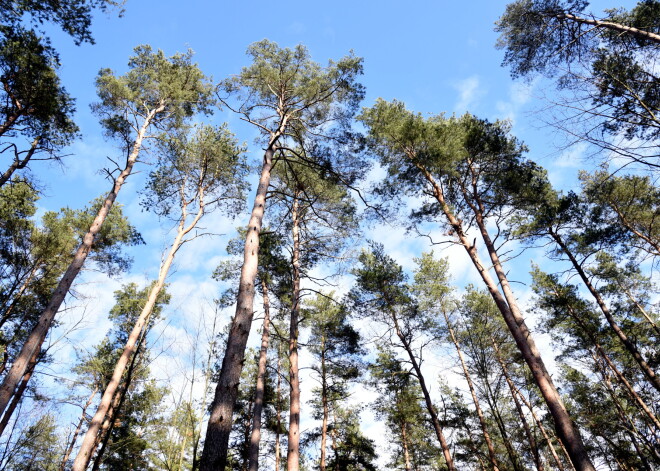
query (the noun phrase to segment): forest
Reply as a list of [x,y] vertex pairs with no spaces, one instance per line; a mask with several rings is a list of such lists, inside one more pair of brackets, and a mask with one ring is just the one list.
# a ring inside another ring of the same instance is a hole
[[[103,20],[120,26],[139,2],[115,0],[0,0],[0,471],[258,471],[457,471],[638,471],[660,470],[660,151],[660,0],[597,7],[584,0],[517,0],[496,6],[499,17],[488,18],[497,41],[484,46],[519,92],[513,99],[537,106],[522,122],[505,112],[480,114],[474,89],[455,87],[467,109],[417,109],[418,101],[371,90],[369,56],[349,48],[327,60],[299,40],[255,39],[222,78],[206,72],[183,38],[177,53],[166,53],[157,42],[137,43],[118,69],[104,51]],[[80,52],[109,62],[87,80],[94,89],[72,86],[70,74],[85,75],[66,61]],[[550,134],[564,142],[559,152],[538,157]],[[425,59],[441,62],[442,46]],[[516,131],[535,136],[525,143]],[[540,123],[532,135],[526,122]]]

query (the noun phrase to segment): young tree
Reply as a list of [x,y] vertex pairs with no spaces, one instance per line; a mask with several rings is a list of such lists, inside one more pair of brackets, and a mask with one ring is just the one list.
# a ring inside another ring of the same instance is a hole
[[[324,471],[333,467],[327,465],[327,440],[331,409],[337,411],[348,396],[350,383],[359,377],[362,351],[360,335],[349,323],[347,307],[334,299],[334,293],[324,294],[319,292],[314,299],[308,301],[303,308],[310,324],[310,335],[307,342],[308,347],[315,360],[312,369],[315,373],[315,379],[320,385],[312,390],[317,396],[314,401],[315,415],[321,417],[319,470]],[[356,424],[359,432],[359,423],[347,424],[347,437],[357,438],[354,433]]]
[[101,70],[96,82],[101,101],[94,108],[102,117],[102,121],[109,134],[119,138],[126,154],[126,163],[117,176],[109,172],[113,187],[105,198],[96,216],[78,248],[72,261],[56,287],[49,302],[0,386],[0,411],[4,412],[19,383],[28,369],[32,357],[39,353],[57,312],[85,261],[108,215],[125,180],[131,173],[150,129],[164,131],[174,128],[199,109],[206,109],[210,88],[201,72],[191,61],[192,53],[178,54],[168,60],[162,51],[154,53],[149,46],[141,46],[136,49],[136,55],[129,61],[130,71],[122,77],[115,77],[109,69]]
[[415,343],[425,331],[433,327],[433,319],[424,315],[429,312],[420,310],[418,304],[411,295],[410,288],[406,284],[406,276],[401,267],[390,257],[385,254],[382,245],[373,244],[370,252],[363,251],[359,257],[360,266],[354,270],[357,280],[357,286],[350,292],[355,305],[362,315],[374,317],[385,324],[398,340],[397,346],[405,351],[421,389],[429,416],[449,470],[455,469],[449,446],[444,435],[436,409],[432,402],[429,390],[421,370],[421,348],[419,354],[415,352],[416,348]]
[[[558,434],[565,444],[578,471],[594,471],[581,437],[571,418],[543,361],[519,308],[497,249],[499,231],[492,237],[487,225],[489,220],[500,224],[508,215],[522,192],[539,192],[539,170],[534,164],[522,157],[524,147],[510,135],[504,123],[490,123],[470,115],[447,119],[441,116],[426,118],[409,111],[399,102],[388,103],[380,100],[373,108],[364,110],[360,119],[367,126],[372,147],[389,171],[388,180],[382,183],[379,192],[391,196],[403,193],[427,196],[426,204],[415,214],[421,219],[443,218],[450,227],[449,234],[454,236],[467,253],[496,304],[525,360],[528,365],[553,417]],[[468,239],[467,230],[473,226],[479,233],[489,257],[490,264],[483,263],[477,251],[476,240]],[[488,268],[492,264],[499,286],[492,277]]]
[[235,109],[245,120],[258,128],[265,140],[265,151],[259,183],[245,241],[244,257],[238,291],[236,313],[233,319],[223,363],[211,409],[200,471],[211,471],[225,466],[234,405],[237,395],[245,349],[252,322],[256,272],[257,274],[259,240],[274,157],[284,149],[291,136],[297,136],[296,146],[310,136],[335,138],[339,135],[333,131],[347,126],[363,94],[363,89],[355,80],[362,71],[361,59],[349,56],[324,68],[311,60],[305,47],[299,45],[293,50],[280,48],[275,44],[265,40],[251,45],[247,52],[253,59],[253,65],[243,69],[241,73],[223,84],[224,90],[237,98],[239,104]]
[[242,149],[238,147],[234,138],[225,127],[217,128],[206,126],[197,128],[191,135],[176,135],[163,142],[163,157],[157,169],[151,173],[145,205],[160,215],[173,217],[177,224],[176,236],[159,271],[158,277],[126,342],[123,353],[117,362],[112,378],[106,387],[98,409],[91,422],[73,466],[74,471],[84,471],[89,461],[98,432],[111,404],[125,370],[135,351],[138,340],[146,334],[148,321],[175,257],[181,246],[192,239],[186,237],[196,227],[203,216],[216,208],[231,213],[241,205],[245,166],[242,156]]

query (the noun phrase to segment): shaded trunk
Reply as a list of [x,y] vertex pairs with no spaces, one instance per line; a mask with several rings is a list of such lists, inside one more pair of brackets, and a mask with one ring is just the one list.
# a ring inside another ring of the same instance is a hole
[[270,317],[270,307],[267,283],[262,278],[261,285],[263,297],[264,315],[262,330],[262,337],[257,376],[257,380],[254,401],[252,431],[250,440],[250,444],[248,453],[249,461],[248,471],[257,471],[259,466],[259,448],[261,432],[261,423],[265,386],[265,378],[267,363],[267,353],[269,341]]
[[502,358],[499,348],[494,338],[490,337],[494,348],[496,358],[501,368],[510,391],[515,407],[529,443],[535,463],[536,467],[539,471],[544,471],[544,466],[539,451],[536,440],[530,428],[515,390],[515,385],[510,377],[505,363]]
[[42,313],[0,386],[0,413],[4,412],[19,383],[28,369],[30,360],[36,352],[38,356],[58,310],[82,267],[92,247],[93,243],[114,203],[119,192],[125,180],[131,173],[139,153],[148,128],[153,118],[166,108],[162,105],[148,114],[139,130],[128,158],[125,167],[114,181],[112,189],[105,199],[89,230],[85,235],[71,263],[60,280],[46,308]]
[[406,425],[404,422],[400,426],[401,432],[403,452],[404,452],[405,471],[411,471],[412,469],[408,444]]
[[321,359],[321,395],[323,412],[321,432],[320,459],[320,471],[326,471],[326,446],[327,438],[328,416],[329,412],[328,407],[327,386],[326,377],[325,354],[325,339],[322,338],[321,347],[322,356]]
[[280,352],[278,348],[277,373],[276,400],[276,426],[275,449],[275,471],[280,471],[280,462],[281,458],[280,443],[281,417],[281,412],[280,408],[281,400],[281,363]]
[[300,291],[300,236],[299,232],[300,216],[300,204],[297,191],[292,204],[292,217],[293,253],[292,257],[293,275],[293,286],[289,344],[289,353],[290,411],[287,462],[287,471],[299,471],[299,445],[300,437],[299,433],[300,415],[300,391],[298,357],[298,335]]
[[557,467],[561,471],[565,471],[564,465],[559,457],[553,444],[551,438],[546,431],[541,421],[534,411],[533,407],[530,403],[514,384],[514,391],[523,402],[526,406],[530,412],[537,426],[541,432],[550,450]]
[[641,354],[633,342],[626,335],[616,321],[602,297],[592,284],[580,264],[559,235],[554,230],[550,229],[549,233],[554,240],[568,258],[585,285],[594,298],[609,324],[627,351],[631,354],[650,383],[660,392],[660,379],[651,368]]
[[447,466],[450,471],[455,471],[455,467],[453,461],[450,451],[442,430],[435,408],[432,403],[430,395],[423,376],[421,370],[420,366],[408,340],[400,329],[396,315],[392,310],[391,315],[394,322],[396,332],[404,347],[408,355],[423,393],[426,407],[431,419],[432,424],[437,438],[440,444]]
[[480,231],[485,243],[506,298],[499,291],[497,285],[478,255],[476,245],[470,242],[462,227],[462,222],[458,220],[447,203],[442,188],[426,168],[412,157],[413,162],[420,169],[431,186],[434,195],[449,224],[469,256],[501,313],[525,361],[528,365],[553,418],[558,435],[567,443],[571,458],[578,471],[596,471],[590,460],[579,432],[572,420],[548,372],[516,303],[494,247],[486,230],[484,222],[479,211],[475,212]]
[[182,213],[176,237],[164,262],[160,269],[158,278],[150,290],[149,296],[130,334],[120,357],[116,364],[110,381],[105,390],[97,411],[92,419],[80,449],[72,467],[72,471],[84,471],[90,461],[97,435],[130,360],[136,357],[139,346],[138,341],[145,336],[151,314],[163,287],[168,273],[177,252],[183,243],[184,238],[196,225],[204,213],[203,194],[199,192],[199,208],[196,215],[186,228],[185,224],[186,216],[186,205],[182,202]]
[[494,471],[499,471],[496,457],[494,447],[492,443],[483,412],[480,406],[479,401],[460,346],[450,323],[449,318],[446,312],[442,310],[451,339],[457,351],[465,379],[466,379],[481,427],[483,436],[487,446],[491,466]]
[[74,447],[83,424],[85,419],[85,414],[87,409],[91,404],[99,388],[97,385],[90,396],[88,400],[84,406],[82,410],[81,416],[74,432],[71,440],[66,450],[59,468],[60,471],[65,471],[68,460]]
[[[269,144],[264,155],[260,179],[247,231],[244,252],[244,260],[240,276],[236,309],[227,340],[227,344],[208,422],[205,443],[200,464],[200,471],[211,471],[224,470],[227,463],[228,446],[231,429],[233,412],[238,393],[241,371],[243,366],[246,346],[252,323],[255,288],[255,282],[258,266],[259,235],[261,230],[265,207],[266,195],[270,181],[272,165],[276,144],[282,131],[271,137]],[[283,123],[280,129],[284,129],[286,123]]]
[[10,419],[21,400],[36,366],[39,353],[39,351],[35,351],[28,365],[28,368],[25,375],[20,382],[18,389],[12,400],[0,421],[0,434],[1,436],[8,424]]

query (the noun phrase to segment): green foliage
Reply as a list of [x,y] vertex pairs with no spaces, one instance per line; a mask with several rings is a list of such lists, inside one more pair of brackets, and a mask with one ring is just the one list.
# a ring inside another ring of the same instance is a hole
[[334,412],[334,422],[332,426],[332,431],[335,435],[336,453],[332,454],[327,463],[327,469],[333,470],[338,469],[342,471],[376,471],[377,467],[375,462],[378,457],[375,447],[375,441],[369,438],[361,431],[359,419],[360,419],[359,409],[353,408],[336,408]]
[[56,419],[53,414],[46,414],[39,418],[36,422],[25,429],[21,434],[15,446],[16,454],[11,454],[5,463],[3,469],[10,471],[58,471],[62,453],[59,444],[60,437],[58,436]]
[[69,0],[63,1],[41,0],[0,0],[0,23],[17,27],[26,17],[33,24],[54,23],[60,27],[73,38],[77,45],[85,42],[94,43],[90,30],[94,8],[103,11],[122,6],[125,0]]
[[[631,10],[619,9],[606,10],[600,19],[604,22],[596,26],[577,19],[593,20],[596,16],[586,11],[589,2],[582,0],[518,0],[508,5],[504,14],[497,23],[496,30],[501,33],[497,46],[506,50],[503,65],[510,67],[514,77],[533,77],[540,74],[552,77],[559,75],[557,83],[560,88],[568,89],[575,93],[570,106],[580,110],[579,119],[584,122],[585,116],[595,118],[595,125],[580,134],[580,138],[615,151],[632,160],[658,166],[654,158],[648,156],[643,145],[634,142],[635,138],[654,140],[660,136],[660,123],[657,118],[660,102],[657,92],[659,79],[653,66],[660,44],[655,40],[638,33],[630,28],[656,34],[660,28],[660,3],[656,0],[641,0]],[[616,136],[623,135],[628,140],[627,149],[603,140],[603,133]]]
[[[215,127],[208,125],[201,125],[188,129],[181,129],[166,136],[159,143],[159,159],[156,169],[150,173],[142,204],[146,208],[161,216],[170,216],[174,208],[180,208],[184,201],[188,203],[187,212],[200,209],[208,213],[217,206],[231,214],[243,209],[245,196],[247,169],[243,147],[239,146],[233,134],[227,129],[226,125]],[[196,202],[197,208],[190,207],[192,202]],[[175,214],[176,221],[180,217],[178,210]],[[204,208],[198,207],[201,201]]]
[[102,69],[97,76],[96,85],[100,101],[91,107],[99,116],[108,135],[117,138],[126,145],[130,146],[133,142],[134,123],[131,119],[146,118],[149,113],[155,113],[151,121],[151,125],[162,132],[167,132],[181,127],[182,122],[197,112],[208,112],[212,103],[212,84],[192,61],[193,52],[189,50],[186,54],[177,53],[168,59],[161,50],[154,52],[149,44],[134,48],[135,55],[130,58],[128,64],[130,70],[122,76],[115,76],[110,69]]

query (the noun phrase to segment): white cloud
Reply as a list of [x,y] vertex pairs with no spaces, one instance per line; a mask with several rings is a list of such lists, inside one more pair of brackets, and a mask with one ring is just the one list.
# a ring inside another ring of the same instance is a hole
[[475,75],[472,76],[453,83],[453,88],[458,91],[458,98],[453,110],[459,115],[468,111],[473,111],[479,99],[484,96],[486,92],[481,85],[479,77]]

